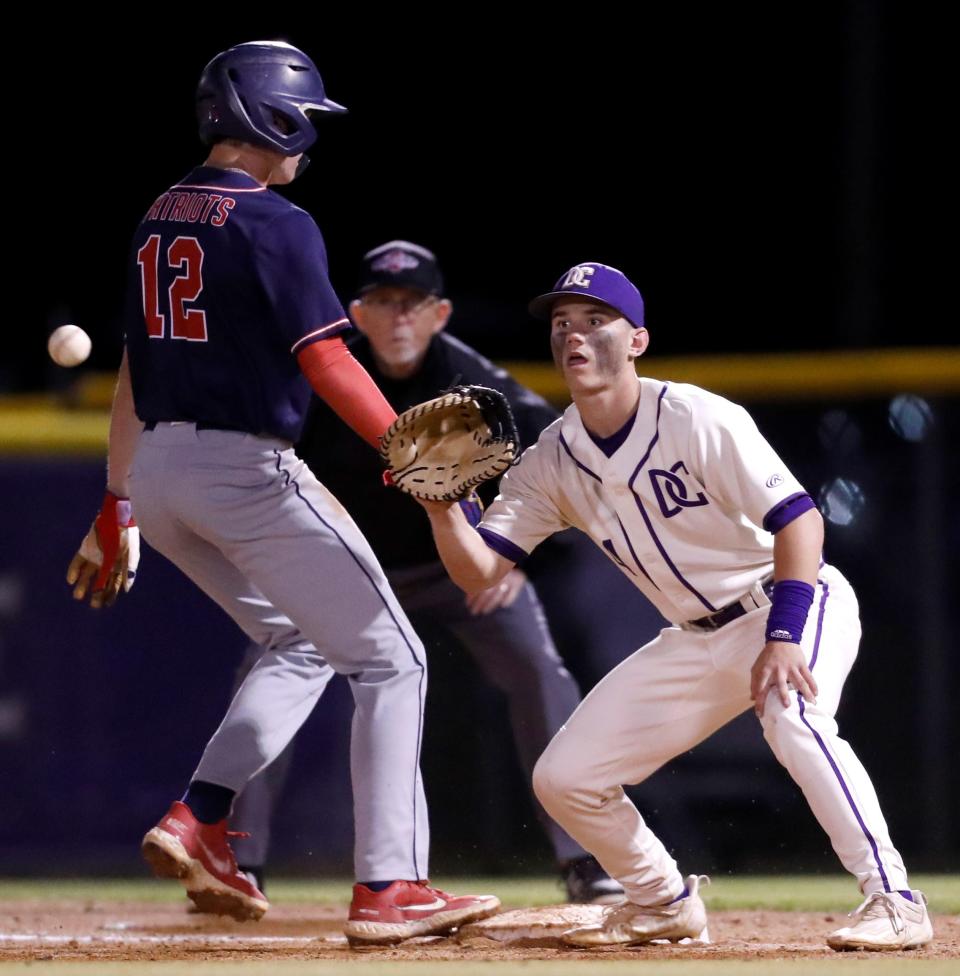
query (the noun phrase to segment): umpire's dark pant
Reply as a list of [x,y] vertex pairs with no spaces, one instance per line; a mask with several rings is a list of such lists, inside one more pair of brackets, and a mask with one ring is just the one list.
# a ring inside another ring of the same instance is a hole
[[[467,609],[463,592],[450,580],[440,562],[385,572],[398,600],[416,629],[446,632],[464,646],[488,681],[506,696],[516,751],[530,784],[534,766],[553,736],[581,701],[578,687],[557,653],[539,598],[528,582],[512,605],[486,615],[474,616]],[[285,781],[292,756],[292,745],[269,767],[252,779],[236,802],[230,826],[251,836],[232,841],[240,865],[261,867],[267,858],[272,810]],[[584,856],[586,852],[550,818],[535,799],[536,810],[559,863]],[[251,644],[238,673],[238,684],[259,656],[262,648]]]

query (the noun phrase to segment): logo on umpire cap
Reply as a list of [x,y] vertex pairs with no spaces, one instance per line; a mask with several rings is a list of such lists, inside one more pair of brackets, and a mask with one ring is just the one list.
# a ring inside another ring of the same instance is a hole
[[596,269],[590,266],[585,265],[583,266],[576,266],[570,269],[560,287],[562,289],[574,287],[575,288],[590,288],[590,278],[594,274]]
[[371,269],[375,271],[388,271],[394,273],[418,267],[420,263],[417,258],[409,253],[399,249],[389,251],[370,264]]

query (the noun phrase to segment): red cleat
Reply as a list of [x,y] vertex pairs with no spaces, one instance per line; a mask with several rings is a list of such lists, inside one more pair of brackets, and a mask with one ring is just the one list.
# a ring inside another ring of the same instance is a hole
[[501,905],[499,899],[492,895],[472,896],[456,896],[428,886],[428,881],[396,880],[382,892],[374,892],[361,883],[354,886],[349,919],[343,929],[351,945],[362,946],[391,945],[415,936],[444,934],[460,926],[495,914]]
[[176,800],[161,821],[145,835],[142,844],[143,856],[157,877],[180,879],[198,910],[205,913],[228,915],[240,921],[260,919],[269,907],[267,899],[244,873],[240,872],[227,838],[236,835],[226,829],[226,819],[211,825],[200,823],[184,803]]

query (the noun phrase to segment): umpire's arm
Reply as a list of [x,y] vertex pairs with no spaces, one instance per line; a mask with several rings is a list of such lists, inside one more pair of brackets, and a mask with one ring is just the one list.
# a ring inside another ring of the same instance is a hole
[[502,556],[488,547],[475,529],[467,521],[458,503],[433,502],[417,499],[428,515],[439,555],[450,577],[456,585],[469,594],[489,588],[500,582],[514,566],[514,562]]

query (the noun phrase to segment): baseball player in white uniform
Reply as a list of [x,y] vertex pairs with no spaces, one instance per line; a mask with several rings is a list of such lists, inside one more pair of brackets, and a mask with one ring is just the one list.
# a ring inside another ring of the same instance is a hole
[[570,931],[563,938],[573,946],[589,947],[699,937],[707,924],[697,875],[685,877],[624,792],[753,705],[772,751],[799,785],[844,866],[855,876],[865,899],[848,924],[827,938],[833,949],[904,949],[929,943],[933,934],[923,894],[910,888],[901,856],[893,846],[870,777],[837,729],[834,716],[861,637],[857,601],[842,574],[822,561],[823,523],[814,503],[740,406],[694,386],[637,377],[634,363],[648,345],[641,294],[619,270],[592,261],[570,269],[550,292],[531,302],[531,314],[550,320],[552,355],[568,386],[574,402],[502,480],[500,493],[475,531],[455,506],[425,502],[444,565],[466,592],[490,587],[549,535],[573,525],[589,535],[672,624],[608,675],[586,698],[548,746],[534,771],[534,788],[545,809],[625,888],[626,899],[599,923]]

